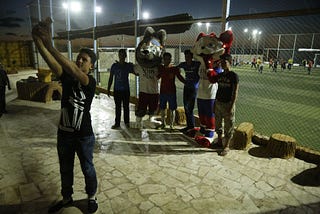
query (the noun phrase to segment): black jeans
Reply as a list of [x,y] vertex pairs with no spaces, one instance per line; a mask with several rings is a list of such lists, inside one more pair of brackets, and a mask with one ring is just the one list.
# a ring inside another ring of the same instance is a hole
[[116,126],[120,126],[121,116],[121,106],[123,105],[124,116],[124,120],[125,124],[128,124],[130,120],[129,111],[129,107],[130,91],[114,91],[115,112],[116,114],[115,120],[115,124]]
[[94,196],[97,190],[97,180],[95,168],[93,162],[93,153],[95,141],[95,136],[93,135],[85,137],[65,137],[58,135],[58,140],[57,147],[59,159],[61,179],[61,192],[62,196],[66,198],[71,197],[73,193],[74,175],[73,173],[74,169],[74,162],[75,154],[76,152],[80,162],[81,167],[85,180],[85,190],[88,196]]
[[190,128],[194,128],[195,126],[195,121],[193,112],[195,104],[195,100],[197,95],[197,90],[196,88],[192,88],[184,87],[183,94],[183,100],[185,113],[186,117],[187,127]]
[[4,113],[6,110],[6,102],[5,98],[6,86],[0,86],[0,113]]

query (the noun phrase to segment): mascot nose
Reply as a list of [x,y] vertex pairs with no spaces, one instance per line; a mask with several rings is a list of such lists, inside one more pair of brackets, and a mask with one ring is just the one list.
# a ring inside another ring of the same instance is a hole
[[202,46],[201,49],[205,49],[205,46]]
[[148,50],[144,50],[142,51],[144,54],[148,54],[150,52]]

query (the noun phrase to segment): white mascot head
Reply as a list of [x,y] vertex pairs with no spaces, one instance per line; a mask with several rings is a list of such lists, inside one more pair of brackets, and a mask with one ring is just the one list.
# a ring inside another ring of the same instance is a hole
[[143,67],[152,68],[157,66],[161,64],[162,60],[162,56],[165,51],[164,46],[165,46],[166,36],[166,31],[162,29],[157,32],[151,27],[147,27],[144,33],[144,35],[143,40],[139,43],[137,48],[136,49],[136,54],[135,54],[138,64]]

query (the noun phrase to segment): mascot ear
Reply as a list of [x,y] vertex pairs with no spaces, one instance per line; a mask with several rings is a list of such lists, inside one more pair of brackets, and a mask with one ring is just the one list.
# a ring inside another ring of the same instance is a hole
[[166,31],[163,29],[159,30],[157,33],[157,37],[159,38],[160,42],[160,43],[163,47],[165,45],[166,37],[167,39]]
[[216,37],[216,34],[212,32],[208,35],[211,37]]
[[230,53],[230,48],[232,44],[233,40],[233,35],[232,31],[228,30],[220,34],[219,39],[223,44],[225,49],[225,53]]
[[206,34],[202,32],[198,35],[198,36],[196,40],[197,41],[201,38],[206,36]]
[[151,38],[152,36],[155,32],[155,30],[151,27],[147,27],[145,30],[144,34],[144,38]]

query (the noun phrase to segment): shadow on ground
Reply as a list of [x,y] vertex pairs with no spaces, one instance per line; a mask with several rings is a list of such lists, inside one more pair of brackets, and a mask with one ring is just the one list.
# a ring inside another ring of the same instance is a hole
[[264,147],[258,146],[260,147],[256,147],[249,149],[248,153],[253,156],[255,157],[262,158],[273,158],[270,156],[271,155],[267,153],[265,149],[265,147]]
[[318,187],[320,186],[320,166],[317,166],[317,167],[309,169],[307,169],[302,172],[291,178],[291,181],[299,185],[305,186]]
[[128,129],[122,129],[117,131],[119,135],[118,139],[110,139],[110,136],[105,136],[97,137],[96,141],[99,146],[96,148],[98,152],[105,152],[122,155],[124,154],[129,155],[146,156],[164,154],[168,155],[191,154],[200,154],[210,152],[217,152],[217,150],[211,149],[206,148],[201,146],[188,137],[177,131],[173,132],[163,131],[150,130]]

